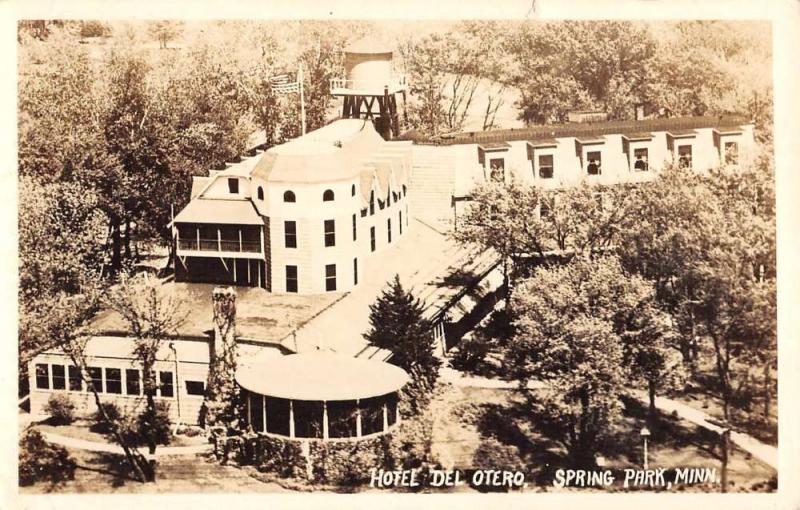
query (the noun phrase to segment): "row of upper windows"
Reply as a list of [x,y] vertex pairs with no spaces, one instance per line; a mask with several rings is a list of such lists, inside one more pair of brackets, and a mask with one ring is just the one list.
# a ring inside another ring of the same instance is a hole
[[[554,154],[539,154],[537,158],[531,160],[533,175],[543,179],[554,178]],[[587,151],[584,166],[587,175],[602,175],[602,151]],[[633,171],[649,171],[649,148],[635,148],[633,152]],[[682,144],[677,146],[678,165],[683,168],[692,168],[692,144]],[[738,164],[738,142],[732,141],[724,143],[723,147],[725,164]],[[503,180],[505,158],[494,158],[489,160],[490,168],[490,175],[493,180]]]
[[[238,179],[234,178],[228,178],[229,193],[238,194],[239,190]],[[296,203],[296,196],[294,192],[290,190],[286,190],[283,195],[283,201],[287,203]],[[325,202],[334,201],[335,197],[333,190],[328,189],[323,192],[322,201]],[[392,192],[393,197],[395,202],[401,196],[406,196],[406,186],[402,185],[402,195],[398,193]],[[262,186],[258,186],[256,194],[258,200],[264,200],[264,191]],[[351,187],[351,196],[355,196],[356,192],[356,187],[354,183]]]
[[[121,394],[139,396],[143,395],[142,372],[138,369],[124,369],[124,381],[123,377],[123,369],[110,367],[86,367],[91,380],[91,384],[98,393]],[[51,364],[35,364],[35,380],[37,389],[54,390],[62,390],[78,392],[84,391],[84,385],[79,369],[73,365]],[[156,392],[156,396],[167,398],[174,397],[173,373],[169,371],[159,371]],[[201,396],[205,395],[205,381],[185,381],[187,394]],[[88,386],[85,391],[89,391]]]
[[[284,223],[285,248],[297,248],[297,225],[296,221],[286,220]],[[325,247],[334,247],[336,242],[335,220],[324,220],[323,224],[324,230],[324,243]],[[351,218],[352,226],[352,240],[357,241],[358,234],[357,221],[357,217],[354,213]],[[402,211],[398,211],[399,234],[403,234],[403,215]],[[387,219],[388,242],[391,243],[391,218]],[[371,227],[372,237],[372,251],[375,251],[374,242],[374,227]]]

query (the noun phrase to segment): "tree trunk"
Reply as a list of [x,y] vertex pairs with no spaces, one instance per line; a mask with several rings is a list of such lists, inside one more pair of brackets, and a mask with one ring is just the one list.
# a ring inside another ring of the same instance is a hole
[[655,382],[651,380],[652,381],[648,381],[649,407],[649,415],[651,426],[655,423],[657,416],[657,410],[655,402],[656,392],[656,387]]
[[121,237],[119,220],[113,219],[111,224],[112,250],[110,274],[113,276],[117,274],[121,268],[122,264],[121,255]]
[[770,409],[771,389],[771,383],[770,362],[766,361],[764,368],[764,401],[763,414],[765,421],[769,418]]
[[131,234],[130,236],[131,223],[130,218],[126,218],[125,221],[124,249],[125,259],[129,261],[131,257],[130,242]]
[[85,371],[85,363],[80,363],[76,356],[70,356],[71,360],[75,366],[80,367],[81,374],[83,382],[92,394],[98,411],[104,420],[110,427],[115,440],[122,449],[127,460],[139,481],[144,482],[148,480],[142,466],[143,464],[141,456],[135,449],[130,447],[119,432],[116,423],[110,420],[102,404],[100,397],[93,385],[92,380]]

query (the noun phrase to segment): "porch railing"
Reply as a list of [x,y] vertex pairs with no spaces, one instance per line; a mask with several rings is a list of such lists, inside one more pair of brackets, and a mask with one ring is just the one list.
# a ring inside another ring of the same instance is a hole
[[208,251],[243,252],[257,253],[261,252],[260,242],[255,241],[222,240],[216,239],[182,239],[178,238],[178,250]]

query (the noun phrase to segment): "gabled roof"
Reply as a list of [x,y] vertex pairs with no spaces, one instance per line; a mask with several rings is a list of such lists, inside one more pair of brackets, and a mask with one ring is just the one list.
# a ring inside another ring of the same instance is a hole
[[250,200],[233,200],[197,198],[191,201],[174,219],[173,223],[203,223],[249,225],[263,225],[263,221]]

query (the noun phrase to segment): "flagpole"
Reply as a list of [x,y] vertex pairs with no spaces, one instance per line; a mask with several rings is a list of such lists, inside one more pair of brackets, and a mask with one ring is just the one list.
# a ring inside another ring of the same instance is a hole
[[302,129],[301,131],[302,135],[306,135],[306,118],[304,98],[304,85],[303,66],[301,61],[299,64],[298,79],[300,90],[301,115]]

